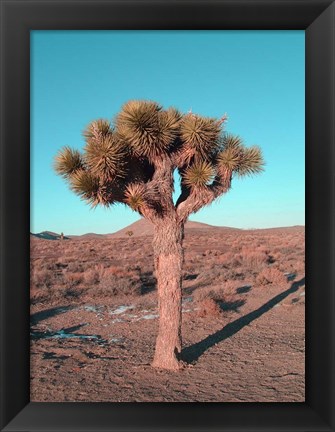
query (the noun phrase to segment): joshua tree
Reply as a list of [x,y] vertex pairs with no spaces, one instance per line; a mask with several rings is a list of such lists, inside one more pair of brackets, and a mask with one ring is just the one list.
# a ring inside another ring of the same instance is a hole
[[[124,105],[112,124],[108,121],[100,119],[92,122],[84,132],[86,143],[83,154],[68,147],[62,148],[55,160],[55,171],[69,182],[70,189],[93,206],[101,205],[108,207],[119,202],[125,204],[155,225],[153,242],[155,272],[157,279],[159,310],[159,324],[153,366],[168,369],[177,369],[181,366],[180,357],[182,343],[181,334],[181,284],[182,274],[184,225],[190,214],[211,203],[230,189],[233,177],[255,174],[263,170],[263,161],[260,149],[255,146],[246,149],[239,137],[222,132],[226,116],[219,119],[204,117],[190,112],[183,114],[174,108],[164,109],[157,103],[151,101],[133,100]],[[181,193],[177,201],[173,201],[174,182],[177,177],[176,172],[180,173]]]
[[134,232],[133,234],[133,231],[130,230],[125,233],[130,237],[133,236]]

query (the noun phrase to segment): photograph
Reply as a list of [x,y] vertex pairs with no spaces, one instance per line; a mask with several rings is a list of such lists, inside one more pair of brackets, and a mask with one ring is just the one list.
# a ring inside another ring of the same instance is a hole
[[30,30],[30,402],[305,402],[305,30]]

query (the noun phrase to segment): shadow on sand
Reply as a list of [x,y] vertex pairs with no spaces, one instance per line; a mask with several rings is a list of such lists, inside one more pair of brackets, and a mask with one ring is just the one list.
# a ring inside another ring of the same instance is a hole
[[200,356],[206,352],[210,348],[220,342],[234,335],[244,327],[248,325],[253,321],[257,319],[283,300],[289,295],[297,291],[302,286],[305,284],[305,277],[300,280],[293,283],[290,288],[274,297],[259,308],[243,316],[228,324],[220,330],[197,343],[183,349],[181,354],[181,358],[188,363],[192,363],[198,360]]
[[73,308],[72,306],[62,306],[60,307],[56,307],[40,311],[30,315],[30,319],[31,325],[35,325],[44,320],[50,318],[59,314],[64,313]]

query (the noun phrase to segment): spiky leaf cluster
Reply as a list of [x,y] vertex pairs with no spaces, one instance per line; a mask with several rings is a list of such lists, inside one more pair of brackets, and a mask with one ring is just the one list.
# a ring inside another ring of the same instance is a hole
[[85,162],[90,171],[95,175],[105,180],[110,181],[117,177],[123,177],[126,172],[125,167],[126,161],[125,157],[127,153],[122,142],[119,141],[111,131],[109,134],[102,136],[98,139],[92,139],[88,140],[84,150],[85,150]]
[[240,160],[240,162],[236,170],[236,171],[239,176],[248,176],[260,173],[264,170],[264,162],[261,150],[258,146],[253,146],[249,148],[244,148]]
[[125,174],[125,165],[127,152],[123,142],[119,138],[111,126],[109,121],[102,119],[91,122],[85,130],[83,134],[85,138],[86,142],[84,157],[86,167],[90,170],[92,174],[106,181],[111,181],[118,177],[123,177]]
[[221,131],[220,123],[216,119],[208,118],[192,114],[188,114],[183,117],[180,125],[181,133],[181,138],[183,145],[183,152],[197,156],[198,155],[205,160],[217,146]]
[[228,148],[218,154],[218,164],[221,169],[227,170],[232,172],[237,169],[240,162],[240,158],[241,152],[236,149],[232,148]]
[[241,176],[257,174],[263,170],[264,163],[260,148],[256,146],[248,148],[245,147],[241,138],[230,134],[225,134],[222,139],[221,143],[222,149],[217,156],[217,165],[219,174],[226,177],[227,173],[232,173],[234,172]]
[[54,163],[54,168],[56,173],[67,179],[74,173],[78,170],[83,169],[83,162],[82,157],[79,151],[71,149],[70,147],[64,146],[58,153],[55,158]]
[[145,205],[146,199],[145,187],[143,184],[139,183],[135,183],[127,186],[125,193],[125,203],[129,205],[134,211],[140,211],[143,206]]
[[239,137],[228,134],[222,134],[223,121],[190,113],[183,115],[173,107],[165,110],[156,102],[139,100],[126,103],[116,117],[113,126],[109,121],[102,119],[91,122],[85,130],[84,135],[86,143],[83,154],[66,146],[56,155],[54,167],[57,173],[65,178],[74,192],[94,206],[100,204],[107,206],[115,202],[121,202],[130,206],[135,211],[152,216],[152,212],[159,214],[170,211],[172,200],[168,197],[173,193],[172,173],[176,167],[182,178],[182,193],[176,205],[186,199],[192,189],[197,189],[205,194],[226,185],[222,190],[228,190],[233,174],[241,176],[256,174],[262,171],[264,164],[261,152],[257,146],[246,148]]
[[93,207],[97,205],[102,201],[99,198],[99,182],[97,178],[93,176],[90,172],[83,170],[77,170],[70,178],[70,187],[73,191],[75,193],[83,199],[87,201]]
[[213,179],[214,171],[213,167],[211,163],[207,161],[202,161],[198,160],[200,161],[196,161],[186,169],[182,175],[183,182],[186,186],[190,188],[199,187],[203,187],[209,184]]
[[111,125],[109,121],[105,119],[97,119],[99,120],[92,121],[87,127],[84,131],[83,134],[86,140],[98,140],[102,137],[104,137],[111,133]]
[[150,160],[152,160],[168,151],[178,134],[179,128],[180,115],[178,111],[174,109],[163,111],[161,106],[154,102],[148,101],[128,101],[122,108],[116,119],[116,125],[118,133],[122,140],[129,145],[134,155],[138,157],[146,157]]
[[224,175],[228,172],[232,172],[236,170],[239,166],[240,160],[244,145],[240,137],[229,134],[224,134],[221,138],[220,146],[222,149],[217,155],[218,172],[222,175]]

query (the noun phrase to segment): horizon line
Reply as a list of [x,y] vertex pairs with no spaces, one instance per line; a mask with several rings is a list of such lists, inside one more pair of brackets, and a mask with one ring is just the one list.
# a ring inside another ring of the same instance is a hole
[[[297,227],[305,227],[305,224],[298,224],[288,225],[282,226],[282,225],[267,227],[261,227],[257,228],[253,227],[243,228],[236,227],[223,225],[215,225],[209,224],[205,222],[193,221],[186,221],[188,222],[192,222],[201,224],[206,225],[210,227],[217,228],[225,228],[238,230],[243,231],[255,231],[260,230],[281,229]],[[107,235],[114,234],[125,229],[126,228],[140,221],[141,219],[130,224],[125,226],[115,231],[102,233],[97,233],[93,231],[83,233],[79,234],[67,234],[63,232],[64,236],[81,236],[89,234],[102,235]],[[30,232],[31,235],[34,235],[48,232],[60,235],[58,232],[47,229],[40,231],[35,233],[31,231]]]

